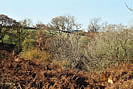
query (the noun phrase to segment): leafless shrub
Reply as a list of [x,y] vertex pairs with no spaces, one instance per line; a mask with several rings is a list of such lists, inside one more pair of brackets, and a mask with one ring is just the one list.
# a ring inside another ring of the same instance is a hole
[[48,50],[52,55],[53,53],[53,58],[56,60],[66,60],[70,63],[66,66],[73,68],[75,68],[82,69],[84,66],[84,61],[83,57],[84,58],[82,54],[81,54],[79,42],[80,36],[73,34],[69,34],[69,37],[65,35],[53,37],[48,39],[49,40],[46,40],[45,50]]
[[90,61],[88,65],[88,67],[96,69],[102,69],[107,67],[113,64],[119,63],[122,62],[132,62],[131,60],[132,56],[131,54],[133,53],[132,51],[133,45],[132,47],[133,41],[133,37],[132,39],[133,33],[133,32],[128,30],[123,30],[116,32],[112,31],[101,33],[99,33],[96,37],[95,35],[95,40],[90,40],[90,42],[88,42],[88,46],[86,50],[85,50],[89,58],[88,58]]

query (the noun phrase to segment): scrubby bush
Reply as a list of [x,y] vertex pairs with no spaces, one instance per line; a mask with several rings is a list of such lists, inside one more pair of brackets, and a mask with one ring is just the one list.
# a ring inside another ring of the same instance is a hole
[[[22,49],[23,49],[21,53],[20,52],[20,56],[26,59],[33,60],[37,60],[47,62],[45,61],[50,61],[50,55],[47,51],[43,50],[43,47],[45,43],[45,41],[48,36],[44,30],[39,30],[35,31],[31,31],[27,32],[27,37],[26,35],[25,39],[22,44]],[[41,37],[41,41],[40,39]]]
[[70,65],[66,67],[73,68],[84,70],[93,70],[93,72],[95,68],[96,72],[98,70],[102,70],[108,67],[113,64],[124,62],[132,62],[132,47],[133,49],[132,42],[132,32],[130,32],[127,30],[123,30],[121,31],[116,31],[118,32],[113,31],[103,32],[99,32],[95,34],[94,34],[93,38],[88,36],[83,36],[75,34],[61,35],[52,37],[46,40],[44,48],[45,49],[49,51],[49,53],[53,54],[52,60],[62,61],[64,59],[68,61],[68,65]]
[[85,64],[86,60],[83,54],[82,53],[80,45],[80,40],[81,36],[73,34],[62,34],[64,35],[55,36],[50,38],[46,40],[46,45],[45,43],[44,49],[50,51],[48,52],[52,54],[52,60],[60,62],[68,61],[67,62],[64,66],[65,67],[74,68],[82,70],[82,69],[85,70],[87,69]]
[[[63,33],[58,35],[58,33],[54,35],[52,35],[49,33],[43,30],[38,30],[33,34],[28,36],[23,42],[23,49],[22,53],[25,58],[28,59],[43,59],[43,55],[45,60],[49,59],[54,63],[58,63],[64,68],[68,67],[70,68],[74,68],[82,70],[90,71],[91,70],[102,70],[108,67],[113,64],[117,64],[123,62],[128,62],[133,63],[132,59],[133,47],[133,40],[132,35],[133,37],[133,31],[129,30],[122,30],[112,31],[114,30],[103,32],[98,32],[94,34],[89,35],[71,34]],[[51,55],[50,57],[46,55]],[[43,54],[44,52],[44,56]]]
[[87,52],[88,58],[90,61],[88,65],[89,68],[92,68],[100,70],[106,68],[111,65],[114,64],[122,62],[131,62],[129,63],[133,62],[131,59],[132,59],[132,55],[131,54],[133,53],[132,51],[133,47],[132,45],[133,41],[132,36],[133,36],[133,32],[132,31],[124,30],[123,31],[113,32],[115,31],[105,32],[102,33],[100,32],[94,37],[96,38],[92,39],[88,42],[88,46],[86,50],[85,51]]

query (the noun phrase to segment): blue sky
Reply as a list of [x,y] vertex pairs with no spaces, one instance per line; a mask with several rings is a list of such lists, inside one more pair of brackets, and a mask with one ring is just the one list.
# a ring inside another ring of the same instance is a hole
[[[93,18],[98,17],[102,18],[102,22],[103,22],[107,21],[108,23],[117,24],[121,23],[124,24],[133,24],[133,13],[129,11],[126,7],[124,3],[124,0],[1,0],[0,4],[0,14],[5,14],[17,20],[21,20],[27,18],[31,19],[33,22],[34,23],[38,23],[36,22],[41,21],[44,23],[48,23],[53,17],[67,15],[75,16],[78,22],[84,25],[85,27],[88,24],[90,19]],[[129,7],[133,7],[133,0],[126,0],[127,4],[128,2]]]

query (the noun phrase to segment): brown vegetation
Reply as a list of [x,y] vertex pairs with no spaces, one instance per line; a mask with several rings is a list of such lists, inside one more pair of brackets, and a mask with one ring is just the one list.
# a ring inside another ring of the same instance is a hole
[[[118,66],[112,67],[108,69],[104,72],[100,74],[96,73],[79,71],[70,69],[63,69],[58,66],[51,63],[41,63],[36,61],[26,60],[25,60],[21,58],[20,57],[18,61],[13,61],[15,60],[13,57],[12,59],[4,60],[1,59],[0,62],[0,89],[24,89],[132,89],[133,81],[133,65],[131,64],[122,64]],[[113,81],[113,83],[111,83],[110,84],[109,79]],[[129,88],[124,88],[127,87]]]

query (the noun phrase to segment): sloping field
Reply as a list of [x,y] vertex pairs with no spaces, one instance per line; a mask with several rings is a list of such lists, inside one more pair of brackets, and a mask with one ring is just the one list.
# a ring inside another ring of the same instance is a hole
[[66,69],[62,69],[58,66],[50,63],[41,63],[33,61],[23,60],[25,59],[20,59],[15,61],[13,57],[12,59],[6,60],[0,60],[0,89],[133,89],[133,65],[131,64],[122,64],[116,67],[111,67],[111,68],[106,70],[105,72],[97,74],[98,73],[91,73],[75,70]]

